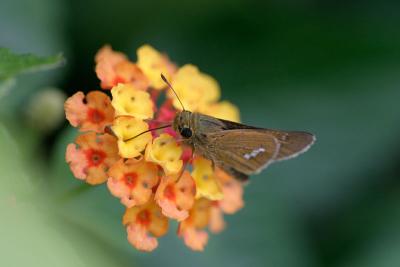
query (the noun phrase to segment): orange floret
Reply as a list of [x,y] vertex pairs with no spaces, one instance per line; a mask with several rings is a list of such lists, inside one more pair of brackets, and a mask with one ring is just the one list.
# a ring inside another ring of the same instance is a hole
[[223,213],[219,206],[217,202],[213,202],[213,203],[210,208],[210,215],[209,228],[212,233],[219,233],[224,230],[225,226],[225,222],[223,217]]
[[104,182],[108,179],[107,170],[119,159],[116,139],[112,136],[107,134],[101,135],[97,135],[93,132],[89,132],[78,136],[75,141],[75,144],[68,144],[66,152],[66,160],[76,178],[83,180],[90,184],[99,184]]
[[233,177],[227,174],[218,168],[216,171],[216,176],[219,181],[220,182],[224,198],[218,202],[219,207],[221,208],[224,213],[231,214],[235,213],[239,210],[244,206],[243,197],[243,183],[237,180]]
[[154,201],[150,201],[146,204],[141,206],[137,206],[127,209],[123,217],[123,224],[126,226],[128,238],[129,243],[137,249],[143,251],[151,251],[155,249],[158,245],[157,238],[162,236],[166,234],[168,230],[168,218],[163,215],[159,206],[154,202]]
[[163,177],[155,195],[155,199],[158,204],[162,209],[163,214],[168,217],[175,220],[181,221],[187,218],[189,214],[188,210],[189,211],[192,207],[194,202],[195,194],[195,184],[193,179],[188,171],[186,171],[179,177],[173,176],[169,176]]
[[210,210],[212,203],[209,199],[201,198],[196,200],[194,205],[189,214],[188,218],[180,223],[178,230],[178,235],[182,237],[186,245],[192,249],[196,251],[200,251],[204,250],[204,248],[208,241],[208,233],[204,229],[209,224],[210,216]]
[[158,172],[158,167],[154,164],[147,162],[143,159],[136,160],[138,159],[120,160],[112,166],[108,173],[109,177],[107,184],[110,191],[114,196],[120,198],[122,204],[129,208],[138,205],[142,205],[149,201],[150,197],[152,194],[153,187],[157,185],[159,181]]
[[82,92],[78,92],[66,100],[64,105],[66,116],[71,125],[75,127],[79,127],[79,131],[94,131],[100,133],[104,132],[105,126],[111,124],[114,118],[114,110],[112,106],[109,97],[105,94],[101,92],[97,91],[92,91],[85,96]]
[[96,66],[95,70],[97,75],[101,82],[101,87],[104,89],[110,89],[115,86],[119,83],[128,83],[134,85],[141,90],[146,90],[149,85],[149,81],[147,78],[138,66],[130,61],[128,59],[123,53],[113,51],[110,45],[106,45],[99,50],[95,58]]

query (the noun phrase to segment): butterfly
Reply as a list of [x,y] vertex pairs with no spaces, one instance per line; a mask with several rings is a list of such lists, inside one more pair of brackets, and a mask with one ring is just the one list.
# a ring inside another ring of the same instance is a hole
[[311,133],[299,131],[285,131],[255,127],[221,119],[195,112],[187,111],[173,88],[166,78],[161,74],[162,79],[174,93],[181,104],[183,110],[177,113],[172,124],[173,129],[180,135],[184,143],[192,148],[193,153],[204,157],[212,161],[213,165],[220,168],[237,179],[242,181],[246,181],[250,175],[257,174],[274,162],[291,159],[308,150],[315,141],[315,136]]

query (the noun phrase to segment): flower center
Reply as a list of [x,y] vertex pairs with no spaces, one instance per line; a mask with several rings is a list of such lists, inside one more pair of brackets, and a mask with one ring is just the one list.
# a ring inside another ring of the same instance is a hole
[[113,81],[113,85],[115,86],[119,84],[120,83],[125,83],[125,79],[124,78],[120,76],[116,76]]
[[146,210],[142,210],[144,211],[141,211],[137,214],[136,221],[139,224],[141,224],[145,226],[149,225],[151,221],[151,216],[150,211]]
[[86,151],[86,156],[88,163],[89,167],[96,166],[94,167],[98,166],[103,163],[104,159],[106,158],[106,154],[104,151],[91,149]]
[[167,199],[168,199],[172,201],[175,201],[176,196],[175,191],[173,185],[169,185],[165,188],[164,195]]
[[127,173],[125,174],[123,179],[125,183],[128,187],[132,189],[136,186],[137,182],[138,176],[136,173],[132,172],[131,173]]
[[105,120],[105,116],[104,113],[96,109],[90,108],[88,111],[87,116],[88,120],[93,123],[99,123]]

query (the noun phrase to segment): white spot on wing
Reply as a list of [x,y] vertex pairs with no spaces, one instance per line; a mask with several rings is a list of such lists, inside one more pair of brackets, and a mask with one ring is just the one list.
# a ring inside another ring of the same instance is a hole
[[260,148],[254,149],[252,152],[244,154],[244,156],[243,157],[247,160],[251,160],[249,159],[254,158],[261,153],[265,152],[266,151],[265,148],[261,147]]

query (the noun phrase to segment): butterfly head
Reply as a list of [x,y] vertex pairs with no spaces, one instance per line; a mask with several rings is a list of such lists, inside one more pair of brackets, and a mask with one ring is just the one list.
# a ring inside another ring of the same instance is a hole
[[173,127],[176,132],[180,134],[183,138],[187,139],[191,138],[193,134],[193,130],[190,124],[192,113],[192,112],[183,110],[185,111],[178,112],[174,120]]

